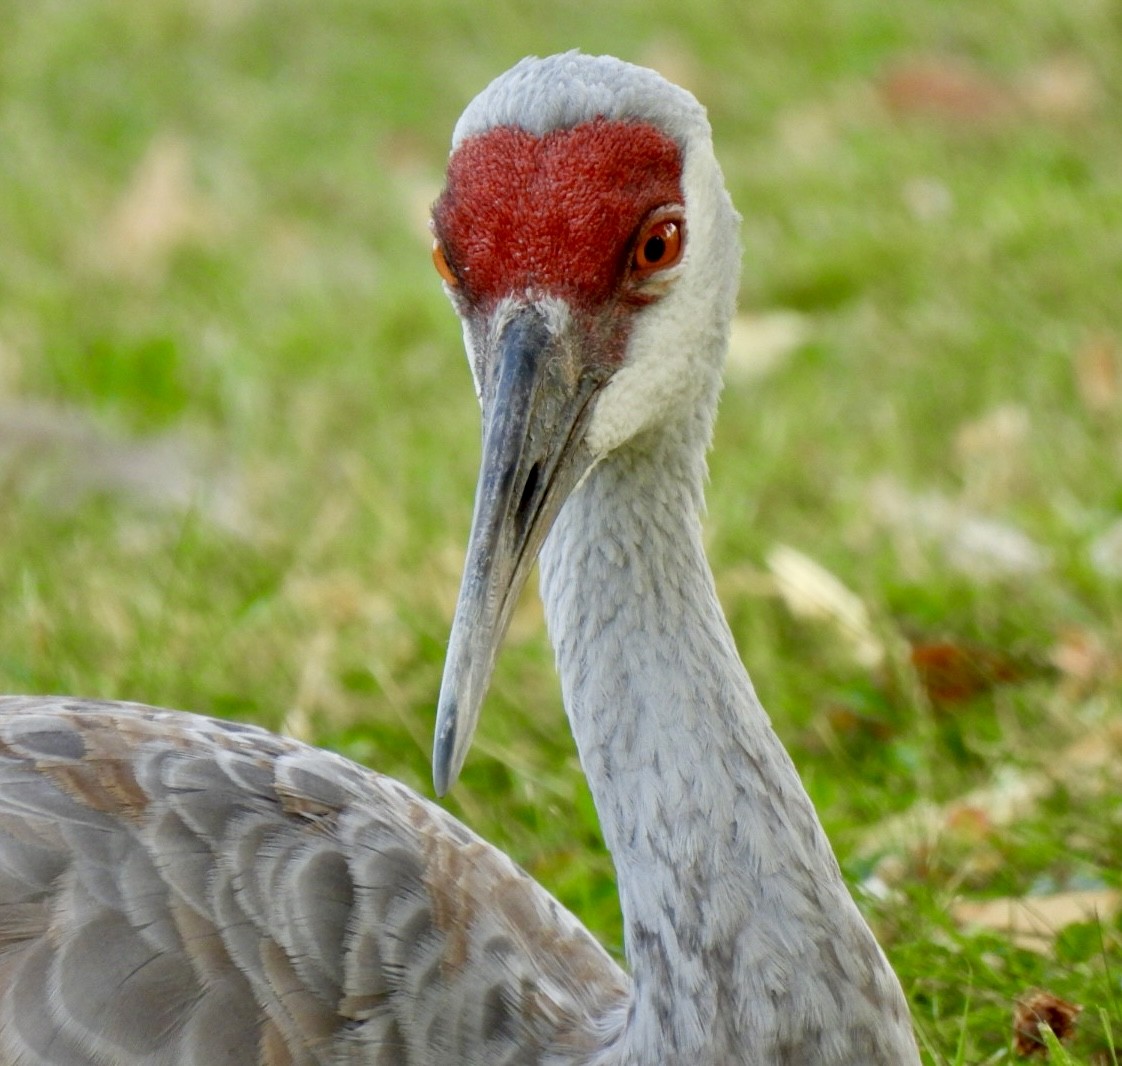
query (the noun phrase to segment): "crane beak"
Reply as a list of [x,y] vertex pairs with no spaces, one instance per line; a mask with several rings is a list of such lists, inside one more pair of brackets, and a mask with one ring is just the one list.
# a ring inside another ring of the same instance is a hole
[[594,461],[583,441],[594,397],[608,377],[596,360],[589,360],[588,343],[567,316],[562,326],[538,304],[524,304],[492,325],[482,358],[483,451],[464,572],[449,643],[438,706],[434,752],[434,786],[442,797],[457,779],[471,743],[497,654],[515,605],[544,540],[563,503]]

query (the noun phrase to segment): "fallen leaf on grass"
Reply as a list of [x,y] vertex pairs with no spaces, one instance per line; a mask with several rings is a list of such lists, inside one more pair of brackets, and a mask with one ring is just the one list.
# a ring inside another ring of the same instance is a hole
[[1017,111],[1018,101],[1013,91],[980,69],[961,59],[942,56],[931,56],[894,64],[880,80],[879,91],[887,106],[897,114],[927,116],[963,125],[990,124],[1014,115]]
[[785,545],[777,545],[768,553],[767,564],[775,580],[777,590],[790,611],[797,616],[831,623],[848,644],[857,662],[864,667],[872,668],[882,664],[886,655],[884,645],[874,631],[865,603],[838,578],[819,563],[795,549]]
[[856,853],[868,858],[899,853],[920,854],[934,847],[943,835],[956,833],[961,826],[968,826],[970,836],[977,836],[976,827],[985,827],[986,833],[1030,815],[1036,805],[1054,786],[1055,778],[1043,772],[1028,772],[1002,766],[993,776],[992,783],[945,804],[921,801],[907,811],[870,827]]
[[1122,780],[1122,721],[1112,720],[1096,729],[1088,730],[1051,759],[1048,765],[1054,780],[1062,782],[1074,791],[1101,790],[1105,787],[1118,788]]
[[934,492],[913,494],[890,478],[879,478],[872,483],[869,490],[870,512],[874,518],[894,532],[931,544],[940,549],[947,564],[962,573],[977,580],[993,580],[1038,575],[1051,566],[1050,554],[1024,532],[1010,524],[979,513]]
[[1078,1005],[1068,1002],[1044,990],[1033,990],[1019,1000],[1014,1009],[1013,1023],[1014,1033],[1014,1051],[1019,1057],[1048,1056],[1048,1049],[1041,1029],[1046,1025],[1061,1044],[1073,1036],[1077,1019],[1083,1008]]
[[182,244],[203,236],[215,226],[212,213],[202,201],[194,185],[190,145],[180,136],[164,133],[154,138],[130,178],[88,254],[96,266],[136,280],[162,276],[171,254]]
[[1098,685],[1119,675],[1119,662],[1109,651],[1103,640],[1095,633],[1082,628],[1072,626],[1061,631],[1049,653],[1048,659],[1061,675],[1061,690],[1065,699],[1070,703],[1083,698]]
[[949,811],[946,822],[948,830],[960,840],[980,843],[986,840],[993,834],[995,827],[987,812],[979,808],[962,805]]
[[910,179],[903,184],[901,194],[905,204],[915,218],[921,222],[930,222],[947,217],[952,213],[955,205],[953,194],[946,183],[936,178],[924,176]]
[[831,702],[815,718],[812,724],[816,730],[827,729],[835,735],[841,737],[868,737],[882,741],[890,739],[895,733],[893,726],[881,718],[866,713],[840,702]]
[[1027,477],[1025,467],[1026,446],[1031,436],[1031,423],[1027,410],[1018,404],[1002,404],[961,425],[956,432],[954,446],[969,498],[976,503],[988,503],[1009,498]]
[[387,173],[392,177],[395,189],[413,233],[428,247],[432,241],[431,221],[433,204],[438,197],[442,187],[442,167],[440,158],[433,156],[427,144],[421,139],[405,131],[396,131],[388,136],[380,148],[379,157],[384,160]]
[[248,523],[238,479],[183,434],[171,433],[129,439],[112,434],[79,408],[24,402],[0,405],[0,487],[34,496],[53,509],[69,512],[89,498],[103,493],[119,496],[158,510],[194,511],[228,532],[244,534]]
[[332,657],[335,651],[336,635],[329,630],[321,630],[307,643],[300,668],[298,685],[294,698],[284,717],[280,732],[306,743],[313,743],[315,738],[314,718],[319,712],[337,720],[344,718],[340,709],[346,704],[331,664]]
[[882,111],[876,87],[867,81],[846,79],[835,82],[828,92],[805,97],[779,111],[775,118],[776,149],[790,163],[825,172],[835,163],[847,140],[847,132],[855,126],[863,126]]
[[737,315],[732,324],[727,360],[729,380],[749,381],[764,377],[782,366],[797,349],[807,342],[810,330],[807,318],[794,311],[779,310],[766,313]]
[[1093,541],[1089,549],[1089,554],[1092,565],[1100,576],[1114,579],[1122,577],[1122,519],[1110,526]]
[[1112,889],[1095,889],[1060,893],[1048,896],[1016,898],[1010,897],[979,901],[959,901],[950,908],[951,916],[962,926],[989,930],[1002,934],[1019,947],[1041,953],[1049,952],[1056,936],[1069,926],[1080,923],[1112,920],[1122,907],[1122,893]]
[[910,661],[922,686],[933,703],[939,705],[964,702],[991,690],[995,685],[1017,681],[1023,677],[1023,671],[1010,657],[988,649],[973,647],[951,641],[946,640],[911,644]]
[[942,835],[952,831],[963,810],[972,813],[967,817],[976,822],[982,817],[993,827],[1005,826],[1032,813],[1036,805],[1060,785],[1080,794],[1122,787],[1122,721],[1115,720],[1085,733],[1058,752],[1048,748],[1040,754],[1041,769],[1032,770],[1003,766],[995,771],[989,784],[944,804],[921,801],[908,810],[869,827],[855,851],[858,857],[874,858],[903,853],[911,855],[921,853],[935,846]]
[[657,38],[646,45],[639,59],[640,63],[657,71],[666,79],[691,91],[700,99],[705,96],[703,76],[707,66],[699,61],[698,56],[684,46],[680,35],[665,35]]
[[1019,78],[1017,87],[1018,95],[1028,111],[1034,115],[1045,120],[1067,122],[1084,118],[1093,113],[1102,98],[1101,87],[1093,67],[1084,57],[1073,55],[1061,55],[1028,70]]
[[1122,409],[1122,358],[1117,337],[1102,332],[1086,340],[1073,352],[1073,369],[1078,393],[1085,408],[1093,414],[1101,414]]
[[1092,66],[1078,56],[1059,56],[1022,72],[1013,82],[1006,82],[960,56],[933,55],[901,61],[890,67],[880,79],[876,88],[888,108],[899,115],[928,117],[953,126],[991,128],[1022,117],[1050,122],[1069,122],[1092,115],[1101,97],[1100,85]]

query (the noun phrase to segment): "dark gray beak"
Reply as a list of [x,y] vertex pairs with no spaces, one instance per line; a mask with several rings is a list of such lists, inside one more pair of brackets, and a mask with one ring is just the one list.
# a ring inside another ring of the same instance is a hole
[[563,503],[593,463],[583,442],[593,399],[609,375],[593,361],[568,317],[561,327],[551,327],[551,316],[539,305],[527,302],[491,328],[481,360],[485,370],[482,391],[484,429],[482,458],[463,578],[452,628],[439,700],[434,747],[434,782],[437,794],[444,795],[459,775],[472,739],[498,651],[517,600],[545,538]]

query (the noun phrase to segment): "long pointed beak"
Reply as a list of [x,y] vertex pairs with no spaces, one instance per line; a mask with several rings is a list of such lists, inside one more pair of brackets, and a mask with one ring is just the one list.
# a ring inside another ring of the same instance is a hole
[[549,316],[535,304],[526,304],[505,318],[482,358],[489,369],[483,388],[484,441],[472,526],[439,698],[434,747],[434,785],[442,797],[459,775],[472,739],[498,651],[516,603],[543,542],[563,503],[593,462],[583,442],[593,398],[606,378],[586,356],[571,325],[552,331]]

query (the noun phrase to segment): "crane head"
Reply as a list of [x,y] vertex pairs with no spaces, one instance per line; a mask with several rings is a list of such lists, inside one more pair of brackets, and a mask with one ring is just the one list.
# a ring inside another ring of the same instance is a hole
[[434,755],[436,792],[445,794],[463,764],[513,607],[558,511],[592,467],[611,452],[659,426],[713,406],[739,274],[738,222],[712,151],[709,124],[695,98],[654,72],[610,58],[568,54],[524,60],[492,83],[471,103],[456,126],[445,186],[433,209],[434,261],[463,326],[467,353],[483,415],[483,452],[470,539],[440,695]]

